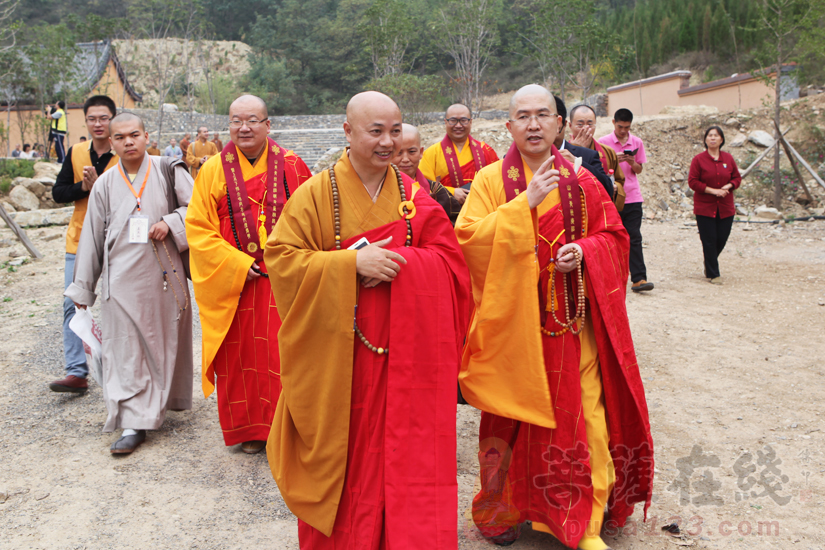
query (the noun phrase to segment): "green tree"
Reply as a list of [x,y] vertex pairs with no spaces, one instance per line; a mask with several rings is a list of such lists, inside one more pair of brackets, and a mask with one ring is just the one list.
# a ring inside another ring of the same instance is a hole
[[267,55],[258,55],[250,54],[249,58],[250,64],[250,71],[242,81],[242,88],[255,95],[259,96],[265,101],[270,112],[281,113],[286,112],[291,104],[290,97],[295,94],[294,76],[290,74],[285,62]]
[[439,44],[443,51],[452,58],[454,67],[451,77],[454,84],[458,86],[460,101],[475,111],[481,110],[481,103],[483,76],[488,66],[492,54],[498,42],[498,29],[496,22],[501,12],[501,0],[445,0],[438,12],[434,26],[440,39]]
[[[44,112],[48,106],[60,99],[64,100],[75,94],[78,85],[76,68],[74,62],[77,51],[74,34],[62,23],[58,25],[42,25],[29,29],[26,35],[27,43],[23,50],[26,60],[25,69],[29,76],[34,94],[34,103]],[[44,117],[36,118],[32,119],[42,143],[46,144],[50,122]]]
[[[550,76],[559,87],[562,100],[566,101],[568,85],[580,87],[586,96],[603,69],[605,61],[613,45],[612,32],[598,20],[598,8],[592,0],[534,0],[522,5],[520,11],[529,24],[521,34],[526,43],[526,55],[537,63],[546,82]],[[649,45],[646,51],[649,59],[651,52]]]
[[[782,68],[784,64],[806,54],[822,59],[825,42],[822,38],[821,24],[825,14],[825,0],[758,0],[757,9],[760,24],[755,30],[764,36],[757,58],[764,68],[756,75],[768,84],[772,84],[774,89],[774,121],[777,129],[780,125],[780,119],[782,92]],[[777,208],[781,208],[782,192],[780,166],[780,146],[774,147],[774,186],[773,205]],[[774,135],[777,140],[780,134],[775,128]]]
[[336,111],[340,112],[349,96],[360,89],[369,76],[369,61],[362,41],[353,39],[352,21],[362,18],[365,5],[350,2],[342,7],[336,0],[284,0],[274,15],[259,16],[252,28],[250,42],[256,54],[266,54],[285,62],[290,76],[294,77],[295,92],[291,98],[289,112],[312,113]]
[[416,126],[427,122],[426,113],[439,108],[439,101],[445,88],[443,79],[435,75],[420,76],[409,74],[390,74],[369,82],[367,88],[379,91],[393,98],[398,104],[402,112],[405,121]]
[[708,4],[705,9],[702,22],[702,50],[708,53],[711,49],[713,26],[713,17],[710,4]]
[[404,71],[405,58],[416,27],[414,18],[408,16],[409,4],[400,0],[375,0],[371,6],[365,12],[363,21],[359,26],[359,34],[366,38],[366,44],[373,67],[375,80],[389,75],[397,75]]

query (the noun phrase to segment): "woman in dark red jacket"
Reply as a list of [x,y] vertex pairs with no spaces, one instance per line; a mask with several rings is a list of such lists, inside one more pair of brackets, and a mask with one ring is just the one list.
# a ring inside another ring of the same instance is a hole
[[688,181],[690,187],[694,192],[694,210],[704,254],[705,276],[714,284],[722,284],[718,263],[718,258],[725,246],[730,234],[735,213],[733,193],[741,184],[741,177],[733,157],[720,149],[725,143],[724,132],[717,126],[712,126],[705,131],[704,140],[706,151],[695,156],[691,163]]

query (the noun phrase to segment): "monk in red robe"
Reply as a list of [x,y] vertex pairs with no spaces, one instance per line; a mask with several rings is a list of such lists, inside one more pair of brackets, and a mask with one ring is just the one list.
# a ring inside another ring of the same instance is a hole
[[427,179],[439,182],[453,195],[459,203],[463,204],[468,193],[467,187],[472,183],[476,173],[484,167],[498,160],[498,156],[489,145],[470,136],[473,121],[470,109],[462,104],[454,104],[445,111],[445,123],[446,135],[441,141],[427,148],[424,152],[420,166],[422,173]]
[[305,163],[292,152],[282,148],[267,136],[270,126],[265,103],[255,96],[242,96],[230,105],[230,140],[219,154],[207,159],[198,173],[186,222],[193,284],[203,332],[202,383],[204,394],[208,397],[217,385],[220,422],[226,446],[241,444],[243,452],[253,454],[263,450],[281,390],[280,367],[277,337],[280,321],[268,271],[263,262],[263,248],[290,196],[311,174]]
[[551,533],[568,547],[589,550],[608,549],[600,535],[606,506],[612,522],[622,527],[637,502],[651,503],[653,468],[653,449],[645,397],[632,342],[625,305],[629,241],[615,207],[598,181],[585,169],[576,170],[553,146],[559,123],[552,93],[540,86],[530,84],[513,95],[507,126],[515,141],[504,159],[479,171],[455,228],[471,273],[475,310],[468,334],[459,380],[464,398],[482,411],[479,452],[482,488],[473,501],[473,519],[483,535],[500,546],[516,541],[523,523],[531,520],[533,529]]
[[350,100],[344,130],[350,145],[337,164],[310,179],[292,197],[267,245],[264,259],[270,272],[279,274],[272,287],[283,322],[279,336],[283,388],[267,446],[270,467],[284,500],[299,519],[300,549],[330,549],[341,550],[457,548],[456,413],[455,381],[469,304],[469,275],[451,226],[443,209],[390,162],[402,139],[401,113],[393,100],[378,92],[363,92]]

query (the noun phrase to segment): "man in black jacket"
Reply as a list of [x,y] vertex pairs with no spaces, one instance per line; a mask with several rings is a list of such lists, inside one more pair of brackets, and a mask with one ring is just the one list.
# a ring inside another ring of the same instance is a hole
[[558,114],[561,118],[560,128],[554,144],[565,158],[572,163],[576,162],[574,157],[580,157],[582,161],[581,165],[595,176],[602,185],[611,199],[612,199],[614,191],[614,186],[609,176],[605,173],[597,152],[590,149],[573,145],[567,142],[565,138],[567,122],[567,110],[563,101],[558,97],[554,95]]
[[[91,189],[98,177],[107,169],[117,164],[118,158],[111,149],[109,137],[109,121],[117,114],[115,102],[107,96],[98,95],[88,98],[83,107],[86,127],[92,139],[91,143],[83,142],[76,144],[68,150],[52,191],[53,199],[59,203],[74,203],[74,211],[67,232],[64,277],[64,290],[71,284],[78,245]],[[63,340],[66,377],[49,383],[50,390],[57,392],[84,393],[87,389],[88,367],[82,341],[68,326],[76,311],[72,299],[64,298]]]

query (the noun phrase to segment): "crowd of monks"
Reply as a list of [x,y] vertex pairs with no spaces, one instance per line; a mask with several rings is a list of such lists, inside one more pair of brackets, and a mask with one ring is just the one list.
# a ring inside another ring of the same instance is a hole
[[[645,397],[630,333],[625,303],[629,241],[616,207],[617,163],[593,139],[587,124],[571,127],[578,146],[566,143],[559,103],[545,87],[530,84],[513,94],[506,125],[514,141],[504,157],[471,136],[472,112],[460,103],[446,110],[444,139],[424,150],[416,127],[404,123],[396,102],[379,92],[358,93],[347,106],[344,130],[349,146],[333,166],[314,175],[297,155],[271,140],[267,106],[261,98],[245,94],[229,106],[229,141],[218,149],[201,127],[184,161],[147,154],[149,136],[137,115],[112,111],[105,130],[73,158],[79,166],[109,141],[113,157],[83,198],[76,260],[65,295],[80,309],[94,305],[96,284],[102,281],[102,384],[108,415],[104,431],[123,430],[111,453],[132,453],[163,421],[166,411],[191,408],[192,312],[186,276],[191,278],[202,329],[202,387],[205,397],[215,392],[224,442],[254,454],[266,448],[272,474],[288,507],[298,516],[301,549],[457,548],[456,410],[459,399],[482,411],[479,435],[480,489],[472,503],[472,518],[482,535],[499,546],[514,544],[526,522],[573,548],[604,550],[603,523],[621,527],[640,502],[646,512],[652,496],[653,450]],[[84,110],[105,112],[108,102],[92,99]],[[52,384],[75,392],[71,377]],[[590,121],[590,108],[571,112]]]

